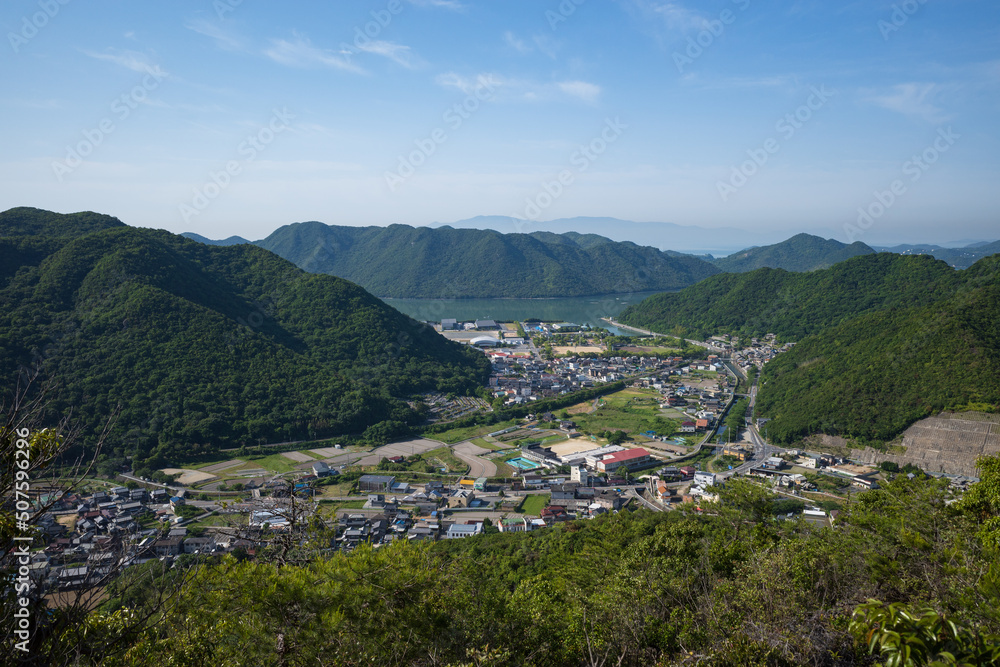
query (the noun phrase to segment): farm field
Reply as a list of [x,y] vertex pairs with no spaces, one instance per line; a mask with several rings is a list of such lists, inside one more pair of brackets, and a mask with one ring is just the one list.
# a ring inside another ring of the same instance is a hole
[[628,388],[602,398],[599,402],[597,410],[589,414],[578,413],[572,417],[579,430],[586,433],[596,434],[604,431],[621,430],[630,435],[638,435],[650,430],[662,435],[669,435],[676,431],[678,424],[664,415],[664,411],[659,408],[658,402],[659,392],[653,389]]
[[550,494],[536,494],[526,496],[517,512],[534,516],[539,516],[543,508],[547,506],[551,497]]
[[508,421],[490,425],[466,427],[455,428],[439,433],[429,433],[425,436],[430,439],[437,440],[449,444],[454,444],[461,441],[481,436],[507,428],[515,425],[515,420],[508,420]]

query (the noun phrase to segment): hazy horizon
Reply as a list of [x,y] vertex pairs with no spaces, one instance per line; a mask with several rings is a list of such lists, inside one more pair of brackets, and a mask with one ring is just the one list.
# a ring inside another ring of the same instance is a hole
[[810,1],[781,6],[744,0],[715,0],[699,3],[650,0],[482,3],[465,0],[385,0],[353,4],[308,2],[281,6],[229,0],[184,0],[168,5],[107,6],[15,0],[0,12],[6,84],[0,103],[9,131],[1,164],[0,209],[29,205],[64,212],[91,210],[114,215],[129,224],[222,238],[234,235],[257,239],[290,222],[316,220],[335,225],[446,224],[487,214],[546,220],[587,216],[742,230],[766,244],[803,232],[847,242],[887,245],[997,239],[1000,81],[1000,5],[982,0],[957,3],[885,2],[828,6]]

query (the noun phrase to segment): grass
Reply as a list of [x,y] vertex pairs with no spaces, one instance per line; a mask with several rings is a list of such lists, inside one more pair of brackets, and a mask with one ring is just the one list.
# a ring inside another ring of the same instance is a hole
[[665,416],[657,404],[658,391],[650,389],[628,388],[603,397],[597,410],[590,414],[577,414],[572,417],[580,430],[592,433],[610,430],[622,430],[628,434],[637,435],[649,430],[660,432],[672,432],[678,426]]
[[473,438],[471,442],[476,445],[483,448],[495,451],[507,448],[507,445],[497,443],[493,443],[486,440],[482,438]]
[[247,469],[263,468],[270,471],[281,473],[297,470],[296,466],[299,464],[279,454],[273,454],[264,456],[259,455],[246,457],[247,464],[243,465],[238,468],[232,468],[222,472],[228,474]]
[[551,497],[550,494],[535,494],[526,496],[517,510],[518,513],[533,515],[538,516],[543,508],[548,505]]
[[819,491],[834,493],[841,491],[845,487],[850,485],[850,481],[843,478],[837,478],[823,474],[817,473],[805,473],[806,478],[816,486]]
[[425,437],[451,444],[478,437],[516,425],[516,420],[508,420],[508,421],[490,425],[454,428],[440,433],[428,433]]
[[324,500],[320,500],[322,511],[335,513],[341,510],[350,509],[362,509],[367,501],[363,500],[340,501]]
[[348,481],[324,486],[318,486],[317,490],[321,493],[321,497],[339,497],[350,496],[355,485],[355,481]]
[[187,525],[189,528],[196,527],[211,527],[230,526],[237,522],[237,515],[227,514],[214,514],[196,522]]
[[442,447],[423,453],[424,460],[438,459],[443,467],[447,467],[449,472],[458,473],[463,473],[468,472],[469,466],[456,457],[450,448],[446,447]]
[[501,461],[494,461],[496,466],[497,470],[496,476],[502,478],[509,478],[513,476],[514,468],[506,463]]

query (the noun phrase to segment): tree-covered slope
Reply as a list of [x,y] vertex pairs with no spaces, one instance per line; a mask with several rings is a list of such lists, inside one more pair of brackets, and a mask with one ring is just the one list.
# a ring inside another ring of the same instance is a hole
[[992,284],[961,292],[929,306],[878,311],[856,317],[807,338],[764,366],[756,414],[772,418],[767,427],[769,438],[784,444],[814,433],[834,434],[864,440],[891,441],[915,421],[947,409],[988,409],[1000,406],[1000,285],[994,279]]
[[489,230],[415,228],[403,225],[384,227],[342,227],[310,222],[284,226],[257,244],[311,272],[336,275],[358,283],[374,294],[385,297],[438,298],[575,296],[683,288],[719,271],[711,265],[694,257],[672,257],[656,249],[627,242],[613,242],[593,235],[505,234]]
[[127,226],[115,217],[87,211],[69,214],[61,214],[46,210],[28,207],[17,207],[0,212],[0,237],[46,236],[51,237],[77,237],[100,230],[124,227]]
[[795,272],[812,271],[829,267],[855,256],[875,253],[873,249],[861,242],[855,242],[849,245],[833,240],[802,233],[776,244],[746,249],[728,256],[713,260],[714,264],[724,272],[741,273],[763,268],[778,268]]
[[880,253],[855,257],[826,269],[805,273],[793,273],[778,269],[763,269],[741,274],[718,274],[680,292],[658,294],[625,309],[617,318],[623,323],[663,333],[703,336],[724,331],[749,335],[775,333],[784,339],[798,340],[857,315],[889,308],[901,308],[930,303],[948,296],[963,284],[962,276],[942,262],[927,256],[908,256]]
[[[48,255],[41,250],[0,289],[0,370],[10,379],[19,370],[41,370],[57,413],[74,411],[89,435],[95,433],[120,402],[123,408],[110,443],[115,452],[163,462],[221,447],[357,432],[380,424],[372,433],[396,431],[414,415],[401,399],[423,390],[472,391],[484,381],[490,367],[481,353],[450,342],[343,279],[306,273],[271,253],[250,244],[225,248],[203,245],[163,231],[115,227],[78,236],[63,244],[51,241]],[[18,239],[0,239],[0,247],[8,247]]]

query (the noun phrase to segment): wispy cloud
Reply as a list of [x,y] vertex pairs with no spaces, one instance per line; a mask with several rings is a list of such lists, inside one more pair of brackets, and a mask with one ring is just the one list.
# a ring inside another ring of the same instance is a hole
[[938,84],[930,83],[904,83],[893,86],[886,92],[869,94],[867,99],[875,105],[907,116],[919,118],[934,123],[938,123],[948,120],[949,116],[933,103],[934,98],[940,93],[941,88]]
[[567,81],[556,84],[559,90],[568,95],[589,102],[594,102],[601,93],[601,88],[597,85],[582,81]]
[[460,11],[465,9],[465,6],[457,0],[409,0],[410,3],[419,7],[428,7],[449,9],[456,11]]
[[506,44],[521,54],[531,53],[534,49],[522,40],[518,38],[510,31],[506,31],[503,36]]
[[542,34],[532,35],[530,42],[516,36],[512,31],[505,31],[503,35],[504,41],[509,47],[523,55],[529,54],[538,51],[551,58],[555,59],[558,44],[549,36]]
[[314,47],[308,39],[296,34],[293,40],[275,39],[271,40],[271,46],[264,51],[265,55],[280,64],[292,67],[305,68],[319,66],[362,74],[366,73],[364,69],[349,60],[349,54],[338,53],[325,49]]
[[471,94],[486,84],[495,89],[502,89],[503,93],[496,93],[504,98],[528,101],[543,101],[569,97],[591,103],[597,99],[601,92],[600,86],[588,82],[576,80],[545,83],[522,79],[509,78],[493,73],[483,73],[471,78],[452,72],[447,72],[436,77],[435,81],[438,85],[455,88],[466,94]]
[[242,41],[216,24],[206,19],[195,19],[185,23],[185,28],[214,40],[219,48],[229,51],[240,51],[244,49]]
[[639,15],[642,20],[659,34],[663,36],[678,36],[693,30],[700,30],[706,26],[708,19],[696,10],[689,8],[678,2],[665,2],[657,0],[627,0],[623,4],[626,8]]
[[483,87],[498,88],[506,84],[505,80],[501,77],[492,73],[485,73],[477,75],[475,78],[466,77],[453,72],[446,72],[435,77],[435,81],[439,86],[455,88],[466,94],[472,94]]
[[356,45],[362,51],[387,58],[408,69],[413,69],[420,65],[421,61],[415,55],[410,47],[392,42],[379,40],[366,42],[364,45]]
[[167,76],[167,73],[162,70],[158,65],[151,65],[145,54],[133,51],[110,49],[105,52],[100,52],[84,51],[85,55],[100,60],[112,63],[130,70],[146,74],[151,72],[159,76]]

